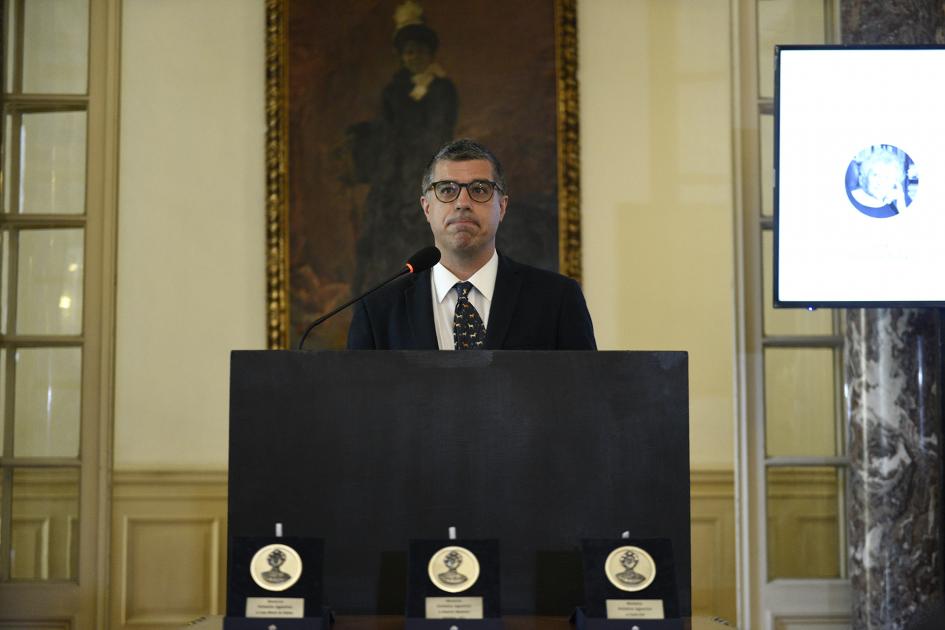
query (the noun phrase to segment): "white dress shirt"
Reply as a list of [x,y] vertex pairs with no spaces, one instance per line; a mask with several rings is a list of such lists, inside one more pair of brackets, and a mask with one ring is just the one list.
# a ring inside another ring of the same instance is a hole
[[[462,281],[438,262],[432,269],[431,282],[434,321],[439,350],[454,350],[453,327],[454,315],[458,297],[453,285]],[[498,269],[498,257],[495,251],[487,263],[473,274],[468,280],[473,286],[468,296],[470,303],[476,308],[487,330],[490,311]]]

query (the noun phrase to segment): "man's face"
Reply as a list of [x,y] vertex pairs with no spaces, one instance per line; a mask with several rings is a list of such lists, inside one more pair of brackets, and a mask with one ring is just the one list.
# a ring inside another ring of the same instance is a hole
[[872,196],[884,202],[888,202],[895,199],[895,194],[898,189],[902,179],[902,174],[896,165],[888,162],[879,162],[873,166],[867,177],[866,192]]
[[[505,214],[509,197],[497,189],[488,202],[476,202],[469,197],[468,191],[464,186],[456,199],[448,203],[439,202],[432,190],[426,191],[420,200],[424,213],[433,233],[436,246],[445,254],[468,257],[494,250],[497,229]],[[491,164],[488,160],[454,161],[442,160],[435,165],[433,182],[449,180],[464,184],[477,180],[494,180]]]

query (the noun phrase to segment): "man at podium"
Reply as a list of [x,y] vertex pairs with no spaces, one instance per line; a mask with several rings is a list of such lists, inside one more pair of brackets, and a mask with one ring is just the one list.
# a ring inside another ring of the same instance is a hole
[[443,146],[429,163],[422,178],[420,204],[442,258],[432,269],[405,276],[357,302],[348,336],[348,349],[452,349],[596,350],[592,322],[580,286],[571,278],[516,262],[498,253],[495,246],[497,231],[504,217],[509,199],[500,162],[489,149],[469,139],[460,139]]

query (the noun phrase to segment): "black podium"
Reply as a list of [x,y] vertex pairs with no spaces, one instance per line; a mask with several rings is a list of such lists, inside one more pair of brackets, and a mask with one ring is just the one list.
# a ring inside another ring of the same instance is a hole
[[283,523],[286,535],[324,538],[324,602],[341,614],[404,614],[409,539],[442,537],[455,524],[460,538],[499,539],[501,560],[501,606],[503,614],[566,615],[584,602],[580,540],[612,537],[627,529],[635,538],[669,538],[673,544],[681,616],[691,616],[687,354],[680,352],[557,352],[535,351],[415,352],[297,352],[237,351],[231,357],[228,537],[272,535],[274,521]]

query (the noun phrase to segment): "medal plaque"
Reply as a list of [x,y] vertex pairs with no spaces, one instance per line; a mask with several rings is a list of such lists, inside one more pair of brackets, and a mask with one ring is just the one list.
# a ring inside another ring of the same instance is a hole
[[497,624],[500,613],[499,593],[498,540],[467,540],[463,541],[443,540],[417,540],[410,543],[408,577],[407,627],[421,627],[428,628],[433,621],[446,620],[469,620],[480,623],[489,620]]
[[322,606],[322,576],[323,543],[321,539],[269,537],[237,537],[231,542],[228,582],[227,617],[223,627],[230,629],[268,628],[273,620],[280,620],[286,628],[320,628],[327,613]]
[[472,552],[462,547],[451,545],[442,548],[432,555],[428,564],[428,575],[432,583],[438,588],[448,593],[459,593],[469,589],[475,584],[479,576],[480,568],[478,560]]
[[653,582],[656,576],[656,568],[654,560],[650,554],[639,547],[628,545],[623,545],[614,549],[608,556],[604,564],[604,572],[611,584],[621,590],[631,592],[635,592],[643,590]]
[[588,619],[609,620],[651,620],[674,619],[679,618],[679,605],[671,542],[667,539],[651,539],[582,540],[586,599],[584,613]]
[[266,545],[255,553],[250,563],[250,575],[254,582],[261,588],[268,591],[279,592],[289,589],[298,581],[302,573],[302,560],[298,553],[291,547],[285,544],[278,543]]

